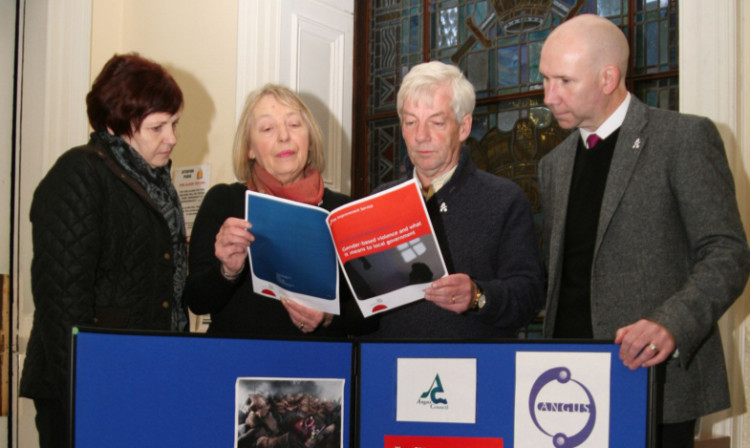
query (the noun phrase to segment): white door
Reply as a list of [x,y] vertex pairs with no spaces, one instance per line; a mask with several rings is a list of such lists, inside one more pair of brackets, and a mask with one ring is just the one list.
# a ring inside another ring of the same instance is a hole
[[247,94],[267,82],[281,83],[298,92],[317,120],[323,133],[326,161],[325,186],[350,195],[353,68],[353,0],[282,0],[274,2],[259,2],[240,0],[238,35],[237,112],[238,117]]

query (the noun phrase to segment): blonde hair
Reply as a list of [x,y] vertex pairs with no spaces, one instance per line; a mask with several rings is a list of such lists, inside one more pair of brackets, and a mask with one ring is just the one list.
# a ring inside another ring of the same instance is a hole
[[312,114],[296,93],[287,87],[275,84],[267,84],[248,95],[238,124],[234,139],[232,155],[233,159],[233,168],[236,178],[241,182],[252,181],[252,174],[255,161],[247,157],[250,146],[250,129],[252,125],[252,114],[259,101],[264,97],[269,95],[274,97],[279,103],[297,110],[301,115],[308,128],[310,137],[307,164],[322,173],[325,168],[322,134],[318,125]]
[[433,61],[414,65],[403,79],[397,95],[397,111],[401,120],[404,104],[408,98],[414,97],[430,99],[436,88],[445,85],[450,86],[452,93],[450,106],[454,113],[456,121],[459,125],[464,116],[472,114],[475,106],[475,92],[473,86],[464,76],[458,67],[438,61]]

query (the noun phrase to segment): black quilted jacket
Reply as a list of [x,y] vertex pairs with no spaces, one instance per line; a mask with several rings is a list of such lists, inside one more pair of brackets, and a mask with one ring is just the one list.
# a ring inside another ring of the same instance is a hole
[[69,352],[72,325],[81,325],[113,328],[169,330],[173,291],[172,247],[168,225],[145,191],[125,173],[98,140],[91,140],[88,145],[71,149],[61,156],[34,192],[30,215],[33,231],[33,258],[31,270],[32,289],[35,308],[33,323],[20,385],[20,394],[25,397],[67,400],[69,385]]

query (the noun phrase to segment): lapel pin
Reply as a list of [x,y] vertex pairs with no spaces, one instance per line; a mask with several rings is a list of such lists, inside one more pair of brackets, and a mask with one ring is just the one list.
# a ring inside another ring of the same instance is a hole
[[447,204],[446,206],[445,202],[442,202],[439,209],[441,213],[445,213],[448,211]]
[[633,144],[632,148],[633,150],[637,150],[640,149],[641,145],[641,138],[637,138]]

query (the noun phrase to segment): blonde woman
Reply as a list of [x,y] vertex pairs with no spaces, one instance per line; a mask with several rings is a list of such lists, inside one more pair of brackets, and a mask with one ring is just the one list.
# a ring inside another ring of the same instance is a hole
[[[307,307],[291,300],[278,300],[255,294],[248,270],[247,249],[254,240],[250,223],[244,220],[244,199],[247,189],[332,210],[350,200],[347,196],[328,190],[323,183],[324,158],[321,133],[309,110],[296,94],[284,86],[269,84],[249,94],[235,136],[233,152],[233,166],[239,183],[215,185],[204,198],[194,224],[190,245],[189,275],[184,299],[195,314],[211,314],[210,334],[229,334],[241,336],[292,337],[307,334],[330,336],[344,336],[355,331],[357,325],[346,325],[346,313],[336,317]],[[351,296],[344,286],[341,301],[351,303]],[[362,316],[353,309],[349,316]]]

